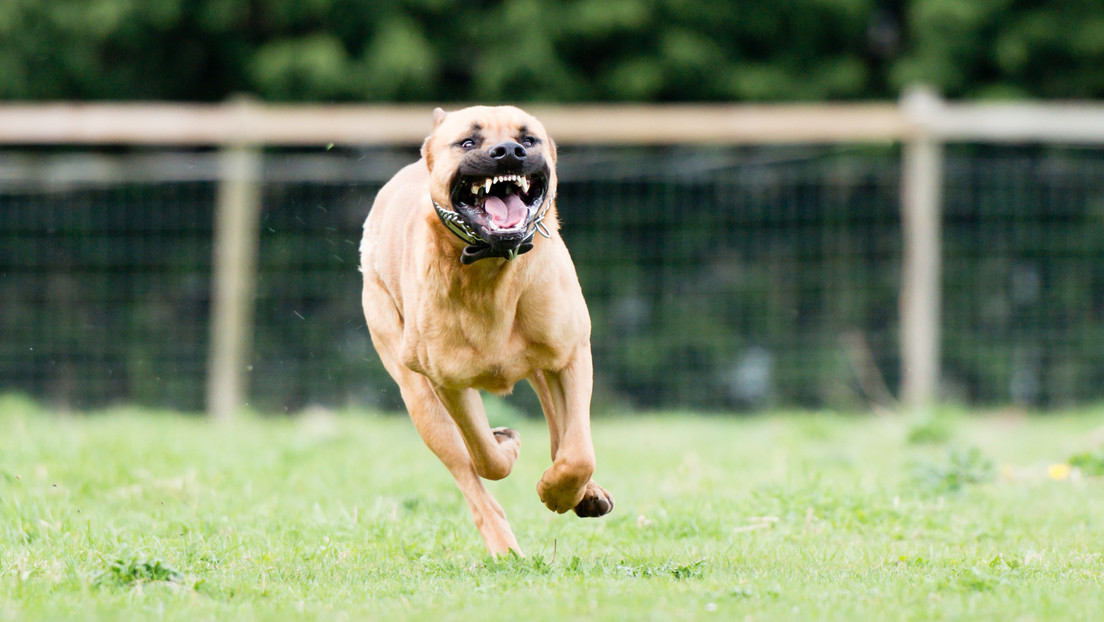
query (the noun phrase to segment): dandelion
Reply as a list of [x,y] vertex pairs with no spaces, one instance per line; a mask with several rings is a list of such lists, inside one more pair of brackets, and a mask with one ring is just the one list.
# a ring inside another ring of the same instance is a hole
[[1051,479],[1058,480],[1065,480],[1070,476],[1071,468],[1068,464],[1062,463],[1056,463],[1049,466],[1047,470],[1048,475]]

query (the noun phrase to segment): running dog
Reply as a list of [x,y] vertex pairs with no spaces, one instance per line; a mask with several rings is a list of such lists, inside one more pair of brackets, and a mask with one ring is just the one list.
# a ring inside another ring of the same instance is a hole
[[494,555],[521,551],[501,507],[481,480],[506,478],[520,452],[520,436],[515,430],[489,427],[479,390],[506,395],[519,380],[528,380],[537,394],[550,430],[552,463],[536,485],[539,498],[551,511],[597,518],[615,507],[612,495],[590,479],[596,466],[589,419],[593,383],[589,315],[571,258],[559,234],[556,210],[556,147],[539,120],[515,107],[479,107],[450,112],[434,110],[432,131],[422,144],[420,160],[402,169],[380,189],[366,221],[360,249],[364,312],[374,347],[399,389],[414,424],[424,441],[449,470],[463,494],[488,550]]

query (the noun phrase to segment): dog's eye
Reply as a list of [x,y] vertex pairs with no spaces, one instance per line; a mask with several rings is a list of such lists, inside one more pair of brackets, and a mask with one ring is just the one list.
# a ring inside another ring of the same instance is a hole
[[467,138],[459,142],[458,146],[465,151],[470,150],[476,147],[476,143],[475,139],[471,138]]
[[520,142],[522,146],[526,148],[530,148],[534,146],[538,142],[536,138],[531,136],[523,136]]

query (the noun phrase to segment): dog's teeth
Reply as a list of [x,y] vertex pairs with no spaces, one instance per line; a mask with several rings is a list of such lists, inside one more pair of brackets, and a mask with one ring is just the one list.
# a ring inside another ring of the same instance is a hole
[[471,187],[471,190],[472,194],[478,195],[483,187],[483,183],[473,183]]
[[515,174],[508,174],[506,175],[501,175],[486,179],[482,184],[485,188],[484,192],[488,193],[493,185],[506,182],[513,182],[528,193],[530,183],[527,177]]

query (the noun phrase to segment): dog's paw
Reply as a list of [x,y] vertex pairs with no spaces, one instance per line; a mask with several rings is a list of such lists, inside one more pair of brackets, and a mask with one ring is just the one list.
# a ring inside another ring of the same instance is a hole
[[502,444],[512,441],[518,443],[520,446],[520,435],[517,431],[507,427],[498,427],[491,430],[499,443]]
[[491,430],[501,449],[510,453],[512,456],[511,464],[515,461],[520,454],[520,443],[521,445],[520,435],[518,431],[505,427],[498,427]]
[[592,481],[588,481],[582,500],[574,507],[575,514],[580,517],[599,517],[609,513],[614,509],[614,497],[606,490]]

